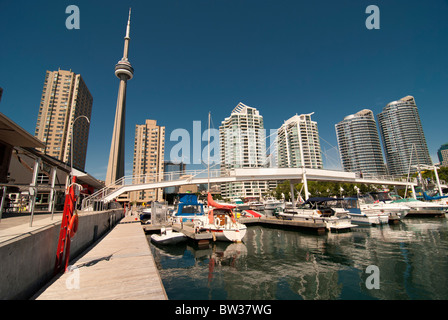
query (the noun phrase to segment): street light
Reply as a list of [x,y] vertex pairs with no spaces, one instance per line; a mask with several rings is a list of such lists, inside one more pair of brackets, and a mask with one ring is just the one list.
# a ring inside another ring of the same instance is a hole
[[77,120],[81,118],[85,118],[90,125],[90,121],[87,116],[83,115],[79,115],[73,122],[71,128],[71,140],[70,145],[71,151],[70,149],[71,159],[71,174],[72,178],[74,176],[73,171],[73,142],[74,138],[73,135],[73,131],[74,125]]

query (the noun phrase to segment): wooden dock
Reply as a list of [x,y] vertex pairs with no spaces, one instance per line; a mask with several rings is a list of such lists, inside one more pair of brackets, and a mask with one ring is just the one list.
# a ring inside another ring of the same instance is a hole
[[428,210],[410,210],[408,214],[407,213],[407,217],[442,217],[442,218],[446,217],[446,216],[444,211]]
[[126,216],[121,222],[82,256],[71,263],[75,267],[73,271],[67,272],[58,277],[32,298],[38,300],[167,300],[167,296],[140,221]]
[[292,228],[305,229],[316,231],[319,233],[326,231],[326,225],[322,222],[317,222],[313,220],[302,221],[292,220],[280,219],[273,217],[261,217],[259,218],[239,218],[239,222],[247,225],[252,224],[256,224],[276,226],[280,226]]
[[[259,218],[241,218],[237,220],[241,223],[247,225],[254,224],[258,224],[276,226],[281,226],[290,228],[305,229],[316,231],[319,233],[326,231],[326,225],[322,222],[317,222],[313,220],[303,221],[280,219],[273,217],[261,217]],[[194,232],[193,223],[186,223],[182,224],[174,224],[170,225],[174,231],[180,232],[186,235],[190,239],[194,241],[199,242],[205,243],[207,241],[213,241],[213,234],[207,231],[203,231],[199,233]],[[162,225],[157,226],[149,225],[143,225],[144,231],[150,233],[160,231]]]

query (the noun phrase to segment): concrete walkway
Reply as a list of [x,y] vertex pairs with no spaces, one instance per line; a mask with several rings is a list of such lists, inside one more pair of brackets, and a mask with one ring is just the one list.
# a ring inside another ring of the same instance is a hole
[[23,215],[8,217],[3,216],[2,220],[0,222],[0,243],[11,241],[15,241],[21,237],[25,236],[33,232],[37,232],[41,229],[45,228],[51,225],[61,224],[62,218],[62,212],[55,212],[53,216],[49,213],[43,214],[38,214],[34,215],[31,227],[30,224],[30,213],[24,213]]
[[60,276],[34,296],[33,299],[40,300],[135,300],[139,299],[146,300],[166,300],[167,296],[145,235],[140,222],[126,216],[117,226],[85,254],[76,260],[69,263],[75,268]]

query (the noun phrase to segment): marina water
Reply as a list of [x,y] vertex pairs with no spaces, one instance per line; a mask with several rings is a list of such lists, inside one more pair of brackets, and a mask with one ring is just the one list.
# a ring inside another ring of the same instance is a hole
[[[169,299],[178,300],[289,300],[293,299],[320,300],[348,299],[352,300],[377,299],[399,300],[418,299],[448,299],[448,223],[446,218],[422,218],[406,217],[400,224],[371,227],[358,227],[343,233],[328,232],[320,235],[302,230],[281,229],[257,225],[249,226],[243,243],[230,243],[220,242],[212,243],[208,249],[200,249],[194,244],[186,243],[174,246],[157,247],[151,243],[151,249],[158,268]],[[367,266],[377,266],[379,278],[378,290],[366,284],[372,282],[373,273],[366,272]]]

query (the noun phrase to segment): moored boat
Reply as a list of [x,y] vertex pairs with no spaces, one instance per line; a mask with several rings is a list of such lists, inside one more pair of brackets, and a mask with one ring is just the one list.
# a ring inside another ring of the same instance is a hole
[[214,201],[210,193],[208,193],[207,201],[209,206],[214,207],[209,209],[207,216],[199,217],[193,220],[196,228],[200,231],[207,230],[213,234],[214,240],[219,241],[241,242],[246,235],[247,227],[236,220],[233,211],[235,207],[234,205],[219,204]]
[[411,209],[410,207],[404,204],[400,203],[393,203],[390,197],[387,192],[373,192],[363,196],[363,201],[362,205],[367,208],[377,209],[388,214],[390,223],[402,220],[410,211]]
[[198,202],[197,196],[194,194],[179,194],[179,199],[178,208],[174,216],[174,222],[178,223],[193,222],[194,219],[205,216],[203,204]]
[[264,210],[270,213],[274,213],[276,210],[281,209],[285,209],[285,205],[284,202],[273,197],[269,197],[263,202],[264,206]]
[[250,211],[251,210],[256,210],[254,211],[264,210],[265,207],[263,203],[256,201],[252,201],[248,203]]
[[358,225],[353,224],[349,215],[348,214],[349,212],[341,207],[340,208],[332,207],[326,203],[329,201],[334,201],[339,200],[332,198],[310,198],[300,206],[294,209],[281,210],[278,212],[278,216],[284,219],[323,222],[328,230],[340,230],[349,229]]
[[236,207],[237,210],[241,211],[246,210],[250,208],[248,203],[244,203],[241,199],[237,198],[233,199],[232,198],[231,204]]
[[364,205],[365,204],[362,200],[362,198],[356,197],[352,197],[348,198],[344,198],[345,204],[350,216],[352,221],[357,224],[378,225],[387,224],[389,221],[389,215],[382,210],[377,208],[370,208]]
[[440,203],[426,202],[422,201],[411,198],[408,198],[404,199],[399,199],[393,200],[392,204],[393,203],[400,203],[405,204],[405,205],[410,207],[412,211],[417,211],[415,212],[423,211],[427,211],[437,213],[448,213],[448,205],[438,204]]
[[162,227],[161,229],[161,233],[159,234],[155,234],[151,235],[151,241],[157,244],[164,245],[171,245],[183,242],[187,240],[187,237],[182,233],[174,231],[171,227]]

